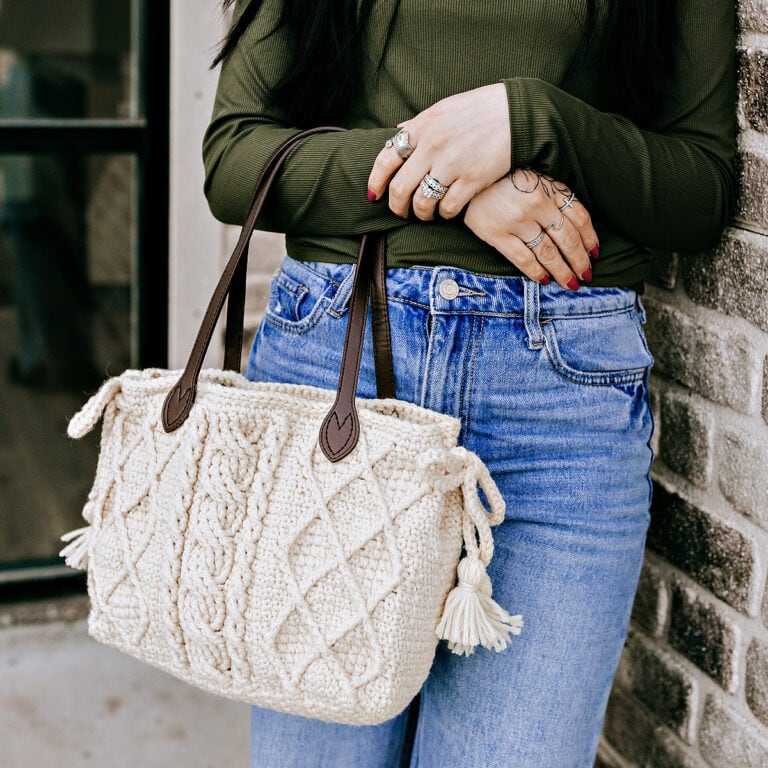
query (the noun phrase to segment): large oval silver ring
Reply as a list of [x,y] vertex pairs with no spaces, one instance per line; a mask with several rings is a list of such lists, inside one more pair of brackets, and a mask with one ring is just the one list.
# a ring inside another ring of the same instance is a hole
[[407,129],[401,129],[390,139],[385,142],[385,147],[394,147],[400,157],[405,160],[413,153],[414,148],[409,142],[409,135]]

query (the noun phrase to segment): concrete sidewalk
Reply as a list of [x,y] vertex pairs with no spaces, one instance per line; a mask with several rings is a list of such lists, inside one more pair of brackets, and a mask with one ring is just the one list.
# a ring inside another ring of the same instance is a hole
[[5,768],[90,768],[97,765],[112,768],[178,768],[246,768],[249,763],[249,706],[208,694],[87,637],[85,620],[10,626],[0,629],[0,764]]

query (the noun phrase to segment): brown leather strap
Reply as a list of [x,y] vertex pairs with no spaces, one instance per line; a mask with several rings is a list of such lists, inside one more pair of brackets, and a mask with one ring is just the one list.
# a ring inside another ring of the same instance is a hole
[[[355,401],[369,296],[372,290],[372,318],[377,388],[378,397],[396,397],[386,296],[385,240],[383,235],[365,235],[362,240],[357,262],[336,399],[321,428],[320,437],[321,448],[330,461],[339,461],[354,448],[359,437],[359,423]],[[162,423],[166,432],[172,432],[184,423],[194,402],[200,369],[225,300],[229,296],[225,337],[225,369],[239,371],[242,343],[248,244],[268,192],[290,152],[306,137],[315,133],[345,130],[333,127],[322,127],[299,132],[283,143],[270,157],[256,182],[254,196],[237,244],[213,293],[185,368],[178,381],[166,396],[162,410]]]
[[242,256],[234,272],[231,286],[228,293],[225,338],[225,346],[224,369],[240,372],[241,360],[241,352],[243,344],[245,301],[248,254],[249,241],[245,246]]
[[319,444],[324,454],[332,463],[341,460],[351,452],[358,442],[360,426],[355,401],[362,350],[364,342],[369,295],[371,299],[375,366],[377,386],[377,397],[382,398],[395,398],[395,389],[386,290],[385,238],[383,234],[364,235],[360,246],[354,279],[336,399],[320,428]]
[[336,397],[334,404],[322,423],[320,430],[319,440],[322,451],[330,461],[335,462],[341,460],[353,450],[359,438],[359,420],[355,402],[356,389],[364,337],[367,309],[374,263],[370,253],[370,237],[365,235],[361,243],[355,274]]
[[[306,137],[317,133],[345,130],[337,127],[320,127],[296,133],[278,147],[269,158],[256,181],[254,195],[237,243],[216,287],[204,316],[186,366],[179,380],[166,397],[162,409],[162,424],[167,433],[178,428],[186,419],[194,402],[199,374],[219,316],[236,274],[238,279],[232,313],[242,312],[238,305],[242,303],[239,297],[244,296],[244,285],[247,262],[247,247],[269,190],[278,174],[283,163],[297,145]],[[227,329],[229,345],[232,349],[237,331]],[[243,270],[237,271],[240,262],[244,262]],[[229,355],[231,363],[234,354]]]
[[371,297],[375,369],[377,385],[377,397],[382,398],[395,398],[395,383],[386,290],[386,242],[384,234],[380,234],[376,239],[375,248],[375,260],[373,272],[373,288]]

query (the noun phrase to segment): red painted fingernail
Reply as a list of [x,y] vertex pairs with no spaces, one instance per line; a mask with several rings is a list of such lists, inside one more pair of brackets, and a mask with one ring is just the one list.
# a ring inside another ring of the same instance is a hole
[[596,244],[590,251],[590,255],[595,259],[599,259],[599,244]]
[[376,201],[377,197],[375,193],[370,189],[368,189],[367,193],[367,197],[368,201],[372,203]]
[[551,281],[551,279],[548,275],[544,275],[544,276],[540,278],[539,283],[545,285],[549,285]]
[[584,271],[582,275],[582,280],[585,282],[589,283],[592,281],[593,277],[593,273],[591,267]]
[[567,283],[567,287],[571,289],[572,290],[578,290],[579,286],[579,284],[576,278],[575,277],[571,277]]

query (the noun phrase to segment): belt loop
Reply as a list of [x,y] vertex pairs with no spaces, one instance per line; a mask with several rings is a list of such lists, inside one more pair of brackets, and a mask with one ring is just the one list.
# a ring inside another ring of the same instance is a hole
[[635,300],[636,308],[638,312],[640,320],[643,325],[646,323],[646,311],[639,292],[636,295]]
[[540,323],[540,283],[523,277],[524,291],[524,322],[527,334],[527,342],[529,349],[540,349],[544,344],[544,338]]
[[335,294],[327,311],[332,315],[336,317],[341,317],[346,311],[350,302],[354,280],[354,276],[356,265],[351,263],[351,268],[339,286]]

